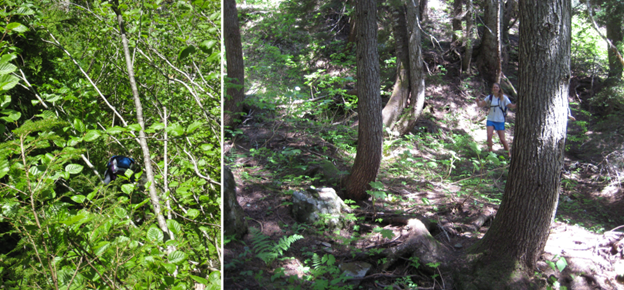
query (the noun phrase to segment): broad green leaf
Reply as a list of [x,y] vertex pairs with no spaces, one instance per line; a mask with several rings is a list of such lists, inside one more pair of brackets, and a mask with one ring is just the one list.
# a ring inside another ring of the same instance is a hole
[[0,103],[0,108],[3,109],[7,107],[11,102],[11,96],[9,95],[5,95],[0,98],[1,102]]
[[100,131],[96,130],[89,130],[85,135],[83,139],[85,140],[83,141],[90,142],[95,141],[97,138],[101,136],[101,135]]
[[164,128],[164,124],[162,123],[153,123],[149,128],[149,129],[158,130],[162,130]]
[[134,173],[134,171],[130,169],[128,169],[124,172],[124,176],[128,178],[130,178]]
[[175,264],[167,263],[163,263],[162,266],[171,274],[173,274],[174,273],[176,269],[176,265]]
[[6,110],[2,110],[1,114],[9,115],[1,118],[4,120],[11,123],[17,121],[21,116],[21,112],[16,111],[8,109]]
[[167,127],[166,131],[174,136],[180,136],[184,134],[185,129],[179,123],[175,123],[169,127]]
[[118,126],[114,126],[114,127],[109,128],[105,131],[110,134],[115,134],[120,133],[126,131],[126,129]]
[[219,271],[213,271],[215,272],[211,272],[209,276],[209,281],[213,284],[215,284],[219,286],[220,288],[221,284],[221,272]]
[[114,209],[116,215],[121,219],[125,219],[127,217],[127,213],[125,209],[119,206]]
[[564,257],[560,257],[556,263],[557,269],[560,271],[558,272],[562,272],[566,267],[568,265],[566,259]]
[[8,75],[1,75],[0,78],[0,89],[7,91],[11,89],[16,86],[19,82],[19,79],[16,77],[12,75],[6,74]]
[[194,122],[188,126],[186,130],[187,134],[191,134],[193,132],[203,124],[204,123],[200,121],[196,121]]
[[13,23],[9,23],[6,27],[6,32],[13,31],[20,33],[26,32],[28,29],[28,28],[20,23],[15,22],[11,22]]
[[10,165],[9,161],[3,158],[1,159],[0,160],[0,178],[4,177],[10,170]]
[[178,264],[186,260],[187,259],[187,255],[184,252],[176,250],[168,254],[168,259],[171,263],[176,264]]
[[158,228],[154,227],[152,227],[148,230],[147,235],[148,239],[152,240],[150,241],[162,242],[164,235],[162,231]]
[[214,146],[213,144],[202,144],[200,147],[202,150],[207,151],[211,150]]
[[197,282],[204,285],[208,285],[209,283],[207,279],[197,276],[193,275],[192,275],[190,275],[191,278]]
[[166,222],[167,226],[172,233],[176,236],[178,236],[181,231],[181,227],[179,223],[176,220],[170,219],[169,218]]
[[179,53],[179,60],[181,60],[187,57],[191,54],[196,52],[196,49],[192,44],[184,49]]
[[101,256],[110,246],[110,242],[106,241],[99,243],[99,248],[97,248],[95,252],[96,256]]
[[127,128],[133,131],[140,131],[141,129],[141,128],[140,124],[131,124],[133,125],[129,125]]
[[127,194],[130,195],[134,189],[134,184],[125,184],[123,185],[122,185],[121,189],[123,190],[121,191]]
[[13,13],[16,15],[31,15],[35,14],[34,10],[28,7],[20,7]]
[[13,60],[17,58],[17,55],[14,53],[8,53],[10,54],[5,54],[0,57],[0,63],[8,63],[8,62]]
[[83,203],[86,198],[84,195],[74,195],[76,196],[72,196],[71,198],[74,202],[79,203]]
[[216,40],[205,40],[199,44],[199,48],[204,52],[207,53],[211,53],[213,48],[217,42]]
[[199,210],[195,209],[189,209],[186,214],[189,218],[194,219],[199,216],[200,212]]
[[70,174],[76,174],[80,173],[83,169],[83,166],[78,164],[69,164],[65,167],[65,171],[69,173]]
[[86,131],[86,127],[84,123],[80,119],[76,118],[75,120],[74,118],[74,126],[76,130],[82,133],[84,133]]
[[16,66],[10,63],[3,63],[5,64],[0,64],[0,75],[5,75],[14,72],[17,68]]

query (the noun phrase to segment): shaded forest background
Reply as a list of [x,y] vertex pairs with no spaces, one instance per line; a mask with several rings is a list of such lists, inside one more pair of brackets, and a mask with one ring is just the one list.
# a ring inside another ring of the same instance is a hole
[[[0,283],[3,289],[221,289],[220,178],[221,174],[220,77],[221,1],[98,1],[25,1],[0,2],[3,32],[0,42]],[[102,181],[107,162],[113,154],[135,158],[137,165],[109,185],[103,185]]]
[[[489,1],[421,1],[422,53],[425,75],[425,100],[416,124],[404,133],[385,127],[381,166],[377,179],[368,192],[368,199],[343,216],[348,222],[344,228],[331,228],[324,219],[313,225],[296,222],[290,213],[293,193],[311,187],[331,186],[344,196],[344,185],[336,178],[348,174],[353,165],[357,148],[358,100],[356,88],[355,46],[352,36],[355,10],[353,3],[340,1],[319,2],[237,1],[245,68],[244,101],[238,124],[226,128],[225,164],[231,167],[236,183],[237,199],[246,216],[250,234],[236,237],[226,235],[225,256],[225,289],[279,288],[310,289],[415,289],[419,286],[428,289],[442,289],[459,279],[437,265],[423,262],[416,254],[405,256],[388,268],[385,250],[397,247],[408,241],[409,231],[405,224],[410,218],[422,217],[433,238],[459,256],[484,235],[502,200],[510,162],[497,143],[494,153],[485,152],[485,112],[476,107],[475,99],[486,97],[494,78],[483,43],[488,30],[485,11]],[[533,287],[559,289],[618,288],[621,263],[618,226],[623,224],[621,177],[624,160],[621,135],[624,86],[621,81],[622,67],[616,51],[622,51],[622,4],[617,1],[594,1],[590,3],[573,1],[570,90],[568,97],[573,118],[568,123],[559,201],[549,240],[531,278]],[[396,13],[392,1],[377,1],[378,47],[382,100],[385,107],[396,89],[400,63],[395,26]],[[518,10],[517,1],[503,1],[500,59],[501,84],[514,103],[518,101]],[[355,284],[346,284],[345,264],[363,261],[371,264],[370,271]],[[516,119],[513,111],[508,118],[508,137],[513,145]],[[606,36],[617,49],[607,48]],[[472,4],[475,10],[473,16],[467,11]]]

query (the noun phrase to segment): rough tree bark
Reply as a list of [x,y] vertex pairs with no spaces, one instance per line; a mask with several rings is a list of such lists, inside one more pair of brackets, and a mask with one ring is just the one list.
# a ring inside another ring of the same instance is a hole
[[[481,241],[473,248],[474,252],[485,253],[483,257],[486,261],[490,261],[500,269],[493,272],[496,276],[491,278],[510,283],[521,283],[521,281],[505,281],[519,276],[502,273],[500,263],[506,262],[505,270],[514,271],[530,275],[545,246],[559,197],[560,171],[562,167],[566,135],[568,96],[570,73],[571,27],[571,4],[569,0],[554,0],[536,1],[520,0],[519,84],[518,115],[512,158],[506,187],[501,205],[491,227]],[[487,289],[482,285],[476,285],[478,289]]]
[[380,164],[382,152],[382,140],[383,136],[381,112],[380,83],[380,67],[378,59],[377,44],[376,0],[359,0],[356,5],[358,37],[357,42],[357,87],[359,102],[358,110],[359,116],[357,153],[354,164],[346,185],[346,198],[357,200],[365,200],[368,196],[366,190],[370,188],[369,183],[375,180]]
[[403,110],[406,106],[410,91],[409,65],[408,48],[408,42],[405,12],[405,7],[401,1],[392,1],[393,9],[393,30],[395,38],[396,48],[396,63],[397,69],[395,82],[392,94],[388,102],[382,111],[382,120],[384,127],[391,127],[403,112]]
[[227,77],[231,80],[227,87],[224,103],[224,118],[223,122],[224,126],[231,126],[235,125],[238,118],[238,113],[242,111],[242,107],[241,103],[244,99],[244,66],[242,52],[241,36],[240,32],[235,0],[223,0],[224,34],[224,43],[226,51],[227,67]]
[[402,135],[407,134],[415,125],[417,120],[421,114],[424,105],[425,97],[425,79],[421,46],[421,33],[418,22],[420,21],[418,14],[419,8],[417,0],[406,0],[407,12],[406,16],[407,20],[407,29],[409,40],[408,42],[410,74],[410,106],[408,111],[400,117],[400,118],[390,129],[398,132]]
[[122,41],[123,48],[129,81],[133,95],[135,108],[136,110],[137,121],[141,128],[139,132],[139,142],[143,155],[145,173],[150,184],[149,189],[149,193],[153,209],[159,226],[162,231],[167,234],[169,239],[174,239],[173,235],[168,228],[164,217],[161,211],[160,198],[157,193],[152,165],[149,148],[147,144],[147,138],[144,130],[146,127],[143,116],[142,106],[135,80],[132,61],[122,15],[121,11],[119,9],[119,5],[117,0],[110,1],[113,4],[111,8],[115,12],[120,30],[119,30]]
[[485,10],[484,15],[485,31],[480,48],[479,54],[477,58],[477,65],[479,72],[484,78],[485,81],[490,85],[494,83],[500,83],[500,79],[502,71],[501,38],[501,4],[499,0],[485,0]]

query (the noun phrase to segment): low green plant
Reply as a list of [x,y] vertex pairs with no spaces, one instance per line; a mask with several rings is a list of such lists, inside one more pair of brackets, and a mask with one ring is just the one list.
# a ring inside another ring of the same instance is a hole
[[269,237],[263,234],[256,228],[251,228],[250,232],[252,235],[252,249],[255,254],[255,256],[265,262],[265,264],[269,265],[276,259],[282,255],[287,251],[294,242],[303,238],[303,235],[295,234],[291,236],[284,236],[276,243],[272,241]]

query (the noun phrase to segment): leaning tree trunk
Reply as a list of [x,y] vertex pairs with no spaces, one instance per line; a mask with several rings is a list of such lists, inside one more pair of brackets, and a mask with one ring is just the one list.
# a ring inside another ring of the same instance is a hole
[[509,176],[500,208],[492,225],[484,237],[478,244],[475,251],[488,252],[487,257],[492,261],[510,261],[527,271],[532,271],[545,246],[559,197],[560,173],[562,167],[566,135],[568,96],[570,73],[571,28],[571,5],[569,0],[526,1],[520,1],[519,86],[518,114],[512,159],[509,172]]
[[161,212],[160,198],[157,193],[149,148],[147,144],[147,138],[144,130],[146,128],[143,116],[142,106],[137,88],[134,74],[132,61],[122,15],[121,11],[119,9],[119,5],[117,0],[111,2],[113,3],[112,8],[116,15],[120,31],[128,76],[133,95],[137,118],[137,121],[140,126],[139,137],[139,142],[143,155],[145,173],[149,183],[149,193],[151,201],[158,224],[161,230],[166,233],[169,239],[173,239],[174,238],[172,234],[168,229],[165,219]]
[[462,71],[469,72],[472,58],[473,50],[472,38],[473,36],[473,21],[474,17],[473,8],[473,0],[466,0],[466,27],[464,47],[465,47],[465,52],[462,59]]
[[351,174],[348,178],[346,188],[346,198],[357,200],[365,200],[368,196],[366,190],[370,188],[369,183],[376,179],[381,160],[383,131],[382,130],[380,87],[380,69],[377,50],[376,0],[359,0],[356,5],[358,37],[357,44],[357,89],[359,101],[358,109],[359,117],[357,153]]
[[407,20],[409,43],[408,42],[410,69],[410,88],[411,96],[409,109],[390,129],[398,132],[402,135],[406,134],[415,126],[416,122],[421,114],[424,105],[425,95],[425,81],[421,43],[421,32],[419,28],[419,21],[418,14],[419,8],[417,5],[418,1],[412,0],[407,0]]
[[224,42],[226,50],[227,68],[227,76],[231,81],[226,85],[227,89],[224,104],[224,117],[223,126],[232,126],[236,124],[238,113],[242,111],[242,106],[241,104],[244,99],[244,66],[242,52],[241,36],[240,32],[235,0],[224,0],[223,4],[224,26]]
[[396,63],[397,69],[396,74],[396,78],[392,94],[388,102],[382,111],[382,120],[384,127],[391,127],[403,112],[403,110],[406,106],[410,91],[409,67],[408,48],[408,41],[406,23],[404,3],[394,3],[393,16],[393,25],[396,47]]
[[500,82],[500,78],[502,70],[501,40],[501,24],[500,20],[501,16],[501,5],[499,0],[485,0],[485,12],[484,14],[485,30],[477,60],[477,66],[480,73],[484,78],[487,83],[491,84]]

